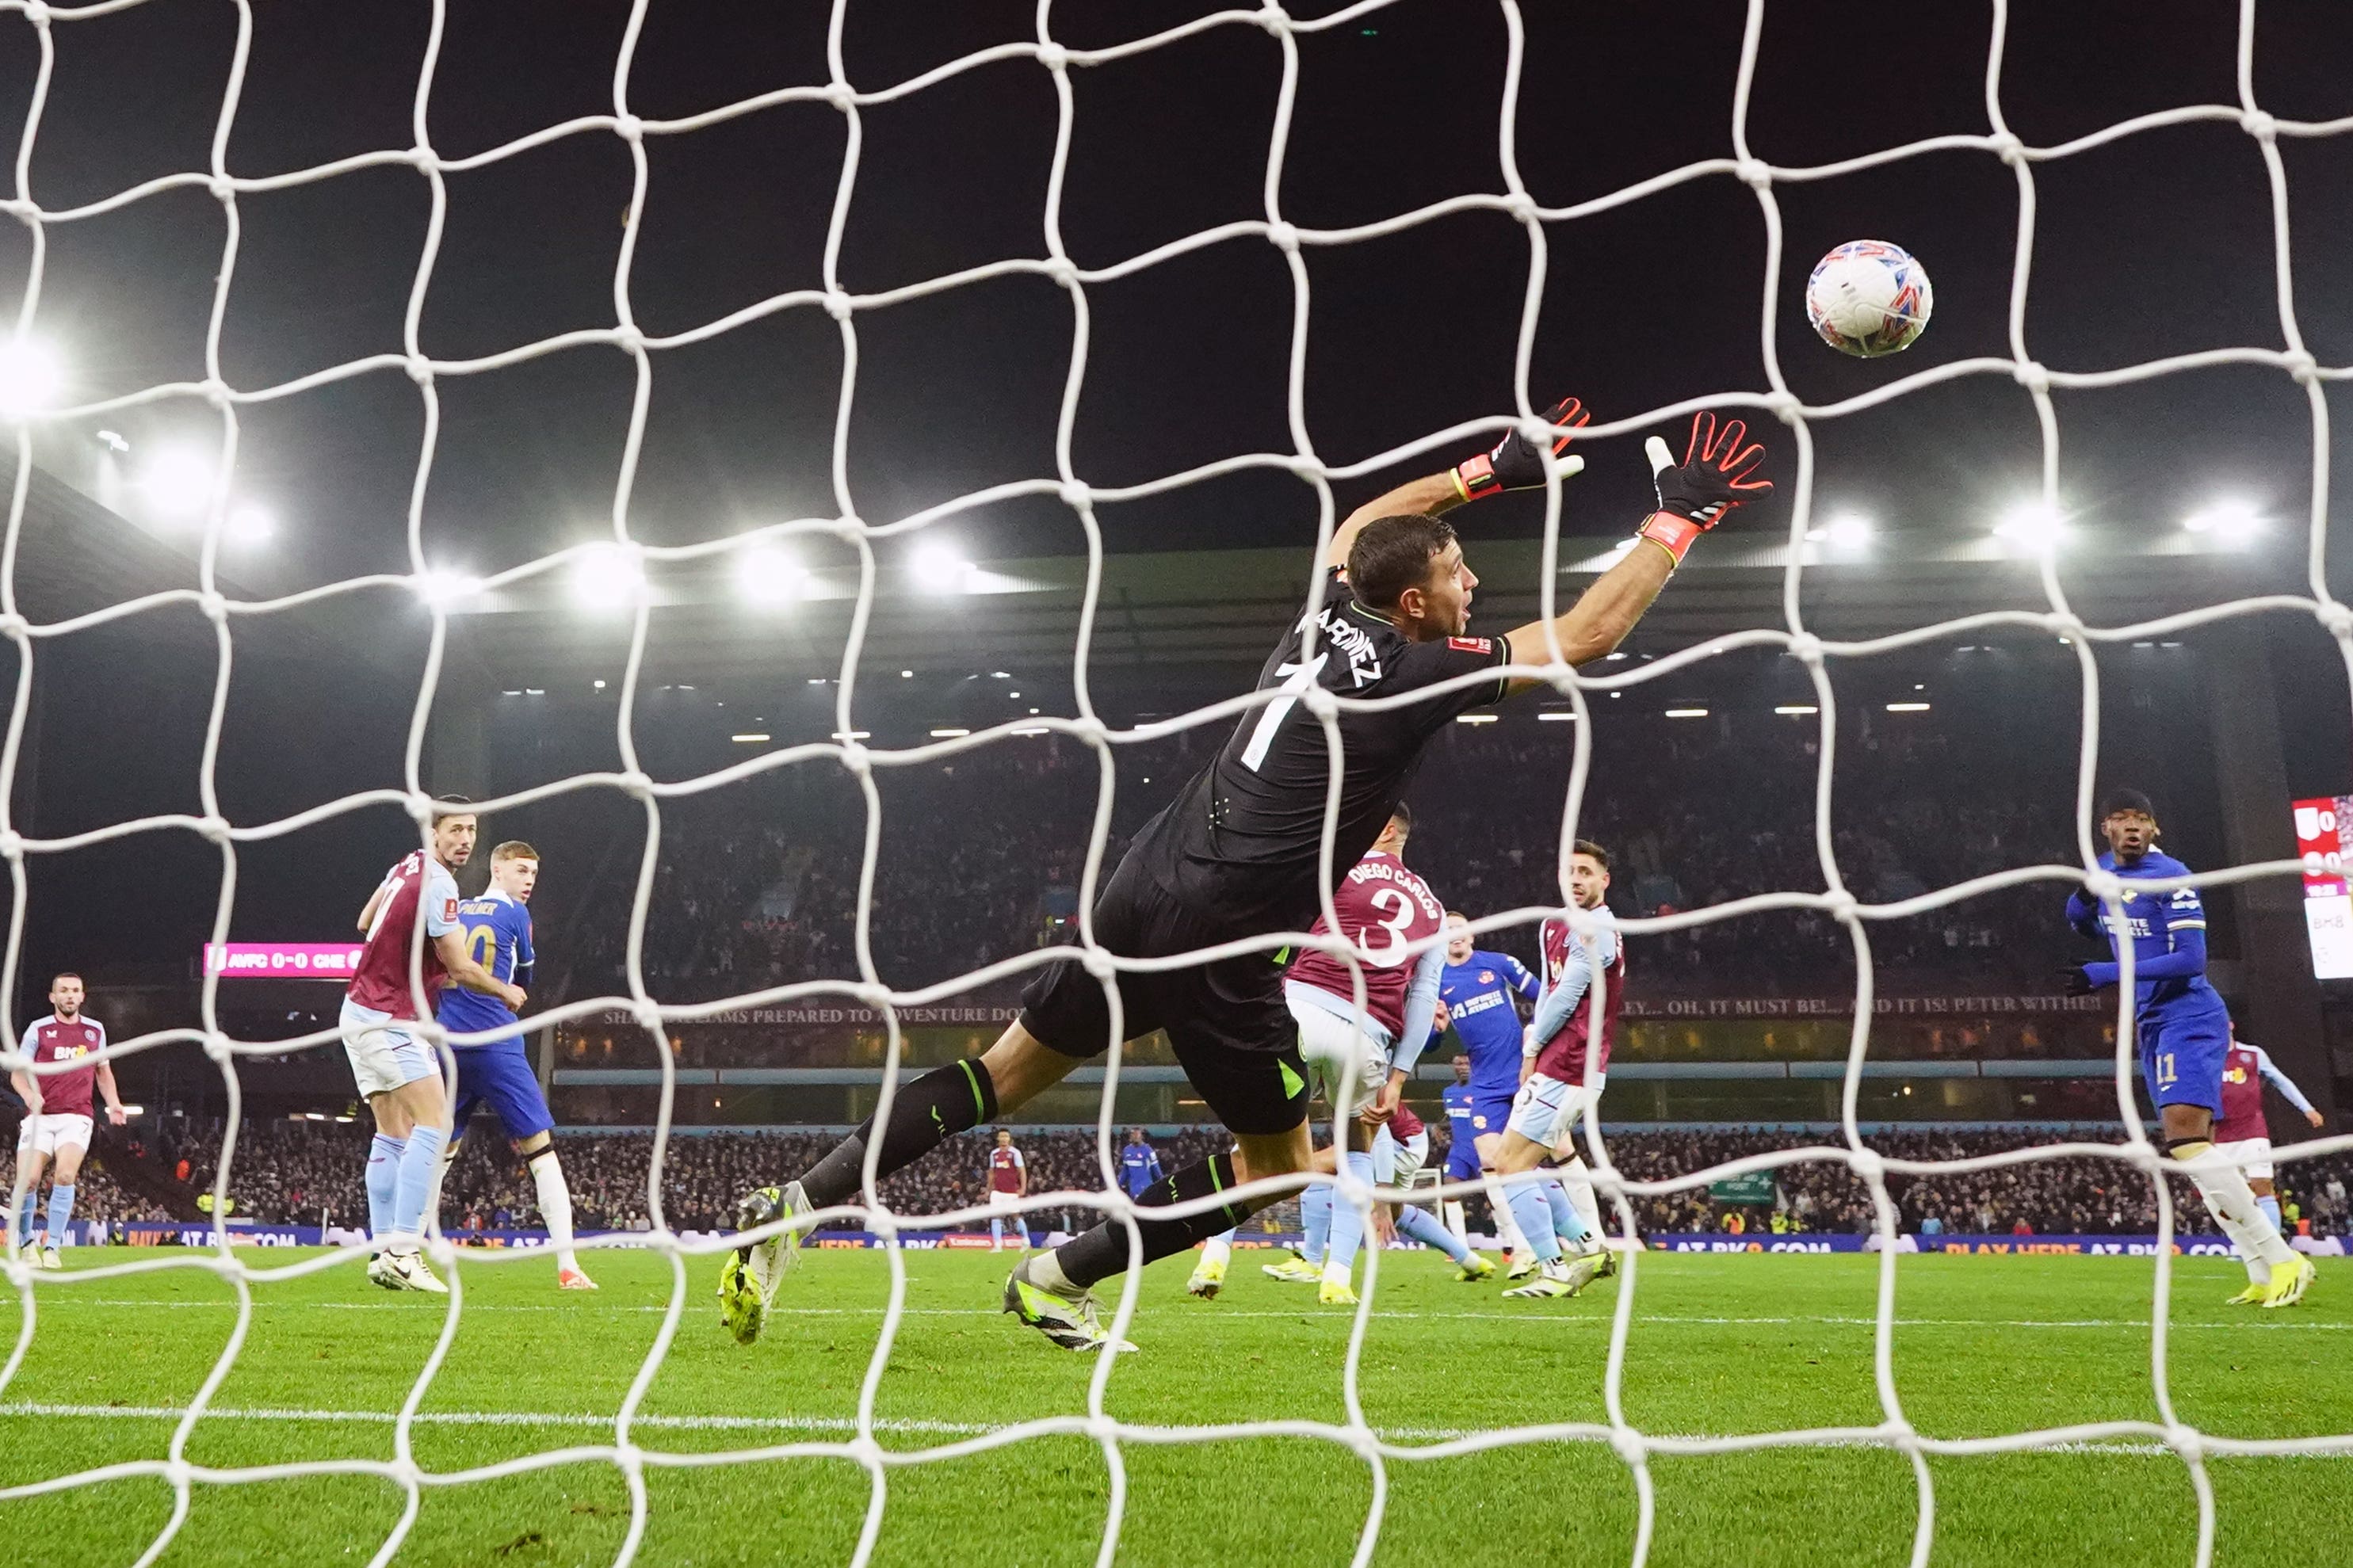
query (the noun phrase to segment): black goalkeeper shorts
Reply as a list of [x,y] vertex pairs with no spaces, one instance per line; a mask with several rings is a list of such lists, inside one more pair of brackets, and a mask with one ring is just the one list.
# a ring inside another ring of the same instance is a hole
[[[1169,971],[1121,973],[1114,980],[1122,1002],[1121,1037],[1131,1041],[1164,1028],[1191,1084],[1229,1130],[1241,1134],[1284,1132],[1305,1121],[1309,1100],[1296,1027],[1282,994],[1285,965],[1271,952],[1258,952]],[[1131,854],[1104,885],[1092,910],[1095,937],[1109,952],[1123,957],[1168,956],[1215,945],[1234,934],[1216,931],[1161,888]],[[1103,984],[1073,958],[1039,971],[1025,989],[1020,1024],[1031,1035],[1058,1053],[1083,1059],[1102,1055],[1112,1042],[1109,1006]]]

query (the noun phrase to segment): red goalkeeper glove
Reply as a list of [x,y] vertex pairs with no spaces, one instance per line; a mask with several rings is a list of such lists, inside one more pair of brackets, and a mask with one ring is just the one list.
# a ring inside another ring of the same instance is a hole
[[1646,452],[1651,463],[1659,509],[1646,520],[1638,535],[1659,544],[1680,564],[1693,540],[1716,526],[1743,504],[1771,495],[1773,484],[1757,476],[1766,457],[1761,444],[1748,441],[1745,423],[1735,418],[1719,425],[1711,412],[1703,409],[1694,415],[1686,453],[1681,465],[1674,464],[1665,442],[1655,435],[1646,441]]
[[[1544,452],[1515,429],[1506,433],[1492,450],[1471,458],[1451,470],[1454,486],[1466,502],[1505,490],[1540,488],[1546,481]],[[1588,424],[1591,416],[1576,397],[1567,397],[1544,414],[1544,418],[1558,432],[1549,447],[1556,458],[1566,450],[1576,429]],[[1565,475],[1581,470],[1582,458],[1568,457],[1561,462]]]

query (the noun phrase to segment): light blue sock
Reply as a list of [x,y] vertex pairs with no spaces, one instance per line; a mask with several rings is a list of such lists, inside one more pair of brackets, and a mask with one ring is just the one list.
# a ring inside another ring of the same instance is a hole
[[1539,1184],[1523,1184],[1508,1187],[1510,1206],[1514,1219],[1538,1262],[1546,1263],[1557,1260],[1562,1254],[1554,1228],[1551,1209]]
[[70,1184],[52,1184],[47,1209],[47,1245],[55,1248],[63,1243],[74,1205],[75,1188]]
[[1543,1183],[1543,1191],[1550,1211],[1552,1226],[1557,1237],[1570,1246],[1583,1247],[1588,1234],[1581,1217],[1569,1199],[1562,1183],[1555,1179]]
[[37,1187],[27,1190],[23,1198],[16,1232],[16,1243],[20,1247],[29,1242],[38,1199]]
[[[1329,1247],[1324,1264],[1327,1271],[1335,1268],[1353,1269],[1357,1251],[1365,1237],[1365,1215],[1353,1205],[1334,1198]],[[1373,1159],[1369,1152],[1350,1151],[1345,1156],[1347,1172],[1369,1186],[1374,1175]]]
[[1429,1211],[1410,1205],[1400,1206],[1396,1226],[1399,1233],[1444,1253],[1458,1265],[1466,1264],[1472,1256],[1471,1250]]
[[399,1167],[406,1145],[405,1140],[396,1140],[378,1131],[373,1138],[365,1168],[365,1179],[371,1236],[381,1237],[392,1229]]
[[1001,1247],[1003,1237],[1003,1223],[1000,1217],[992,1216],[990,1223],[990,1229],[992,1240],[992,1247]]
[[1333,1215],[1334,1199],[1329,1185],[1316,1185],[1304,1191],[1300,1198],[1303,1232],[1303,1254],[1310,1264],[1320,1268],[1324,1258]]
[[2275,1229],[2281,1230],[2284,1235],[2280,1201],[2275,1194],[2258,1196],[2257,1201],[2259,1208],[2270,1220]]
[[420,1124],[413,1129],[398,1163],[391,1227],[396,1232],[421,1236],[427,1217],[424,1212],[447,1136],[441,1129]]

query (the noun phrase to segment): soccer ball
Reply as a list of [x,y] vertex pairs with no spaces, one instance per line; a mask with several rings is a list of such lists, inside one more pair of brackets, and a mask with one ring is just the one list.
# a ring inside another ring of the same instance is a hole
[[1878,240],[1855,240],[1836,247],[1816,265],[1806,287],[1806,304],[1810,321],[1821,340],[1838,351],[1862,358],[1894,353],[1910,345],[1927,326],[1933,306],[1933,289],[1924,268],[1902,247]]

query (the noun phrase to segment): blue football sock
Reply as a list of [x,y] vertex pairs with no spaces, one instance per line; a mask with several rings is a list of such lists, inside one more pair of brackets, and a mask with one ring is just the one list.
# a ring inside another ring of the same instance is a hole
[[1519,1184],[1508,1187],[1510,1208],[1531,1250],[1540,1262],[1553,1262],[1562,1255],[1554,1228],[1552,1214],[1545,1194],[1537,1184]]
[[27,1189],[22,1201],[16,1233],[16,1244],[21,1247],[29,1241],[38,1198],[37,1188]]
[[69,1184],[53,1183],[47,1207],[47,1246],[53,1248],[63,1243],[74,1205],[75,1188]]
[[379,1237],[392,1230],[399,1165],[406,1146],[406,1142],[377,1132],[372,1141],[365,1173],[371,1236]]
[[1309,1263],[1320,1267],[1325,1255],[1333,1214],[1334,1199],[1330,1186],[1319,1184],[1306,1189],[1301,1196],[1301,1210],[1304,1233],[1302,1252]]
[[2262,1195],[2257,1198],[2258,1206],[2270,1220],[2274,1229],[2281,1230],[2284,1235],[2284,1228],[2283,1225],[2281,1205],[2276,1195]]
[[398,1163],[391,1228],[397,1232],[422,1236],[427,1217],[424,1212],[447,1137],[442,1129],[420,1124],[413,1129]]
[[[1354,1268],[1356,1253],[1365,1237],[1365,1215],[1355,1205],[1335,1198],[1331,1217],[1330,1247],[1324,1258],[1325,1270]],[[1348,1173],[1370,1187],[1375,1171],[1370,1152],[1349,1151],[1345,1157]]]
[[1399,1207],[1396,1229],[1401,1234],[1443,1252],[1458,1265],[1466,1264],[1472,1255],[1471,1250],[1429,1211],[1410,1205]]
[[1588,1229],[1570,1200],[1562,1183],[1556,1179],[1543,1183],[1543,1190],[1551,1215],[1551,1223],[1557,1237],[1569,1245],[1582,1247],[1588,1234]]
[[1001,1247],[1003,1237],[1003,1223],[1001,1218],[992,1216],[990,1223],[990,1230],[993,1247]]

